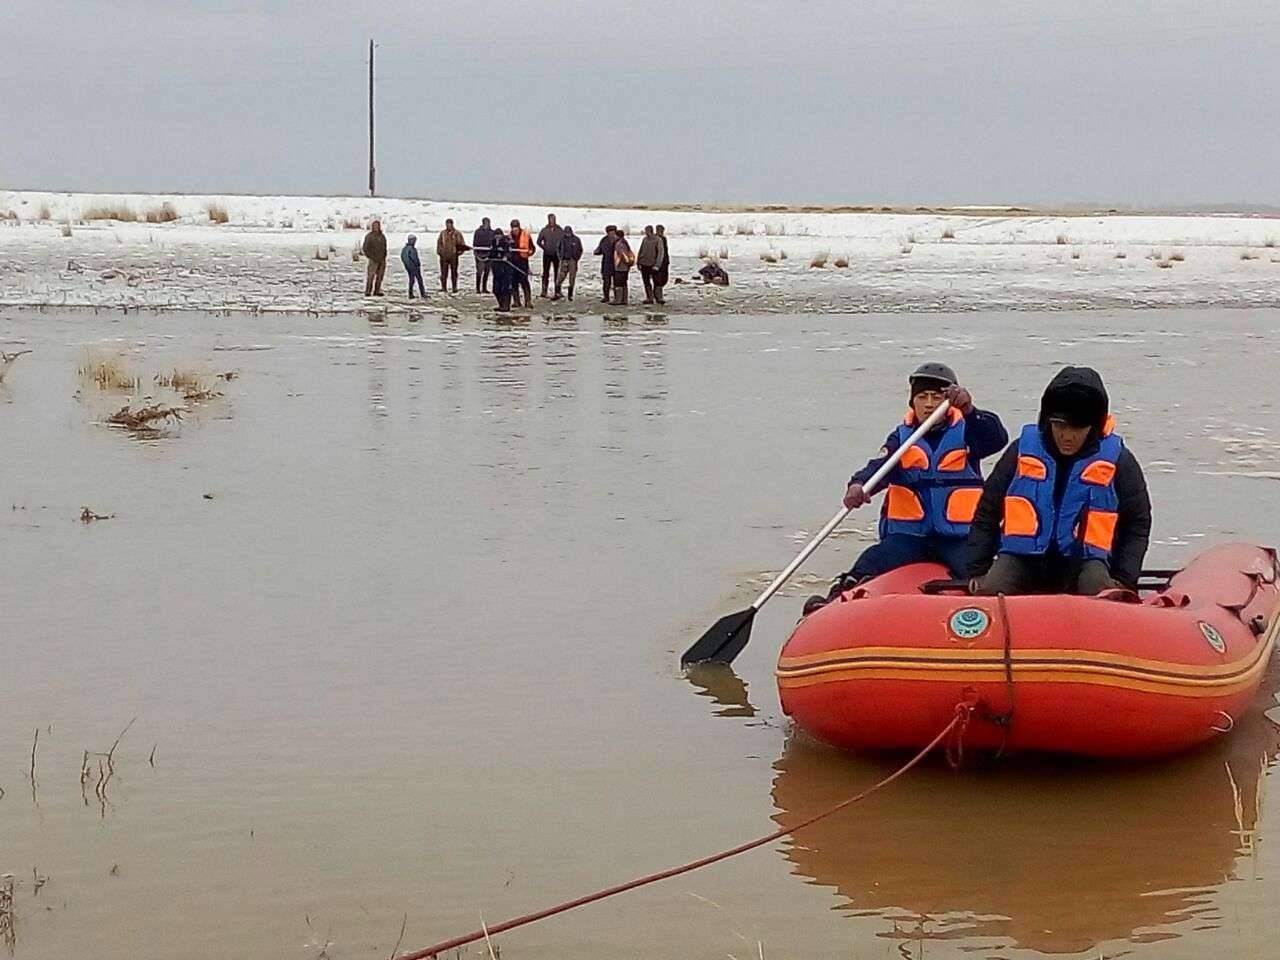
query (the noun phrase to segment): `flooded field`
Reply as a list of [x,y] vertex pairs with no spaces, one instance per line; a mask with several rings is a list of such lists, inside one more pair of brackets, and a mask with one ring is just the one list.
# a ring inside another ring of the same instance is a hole
[[[1206,544],[1232,538],[1280,543],[1280,437],[1276,426],[1280,312],[1232,311],[857,316],[549,317],[504,324],[473,318],[49,312],[0,314],[0,350],[32,350],[9,364],[0,389],[0,612],[0,875],[0,953],[19,958],[389,958],[404,925],[403,952],[713,851],[797,821],[881,778],[895,760],[842,756],[791,735],[778,707],[772,664],[803,598],[874,538],[874,514],[862,510],[763,611],[733,675],[681,677],[677,655],[717,616],[745,605],[837,506],[847,475],[878,447],[906,404],[906,374],[923,359],[943,359],[1012,430],[1034,414],[1042,386],[1063,363],[1091,363],[1105,376],[1121,432],[1147,468],[1156,515],[1148,566],[1176,566]],[[1280,731],[1263,717],[1280,682],[1273,671],[1253,714],[1210,749],[1152,765],[1012,760],[951,771],[940,758],[847,812],[740,858],[499,937],[507,960],[602,958],[1265,957],[1280,935],[1280,796],[1271,773]],[[111,414],[156,404],[180,409],[134,430],[106,423]]]

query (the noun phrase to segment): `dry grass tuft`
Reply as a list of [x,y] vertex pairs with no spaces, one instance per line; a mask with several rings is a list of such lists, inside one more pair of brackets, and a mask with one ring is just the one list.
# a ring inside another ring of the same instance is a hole
[[203,388],[203,376],[195,371],[175,368],[171,372],[158,374],[154,379],[158,385],[171,388],[178,391],[182,391],[192,388],[199,389]]
[[166,201],[160,207],[151,209],[145,212],[144,216],[147,223],[164,223],[176,221],[179,217],[175,207],[171,202]]
[[771,264],[776,264],[778,260],[777,256],[771,251],[767,251],[760,254],[760,258],[763,262]]
[[730,249],[726,246],[720,247],[717,255],[719,259],[726,260],[730,258]]
[[900,253],[906,255],[911,253],[913,249],[913,244],[909,243],[903,243],[900,247]]
[[52,219],[51,210],[46,202],[39,207],[38,218],[42,221],[47,221]]
[[1240,260],[1245,261],[1256,260],[1259,256],[1258,254],[1250,250],[1244,250],[1240,255]]
[[99,389],[111,391],[131,391],[137,388],[140,382],[139,378],[127,369],[122,358],[116,355],[103,352],[90,352],[78,372],[83,379],[96,385]]
[[703,245],[699,247],[697,255],[699,259],[705,259],[710,256],[709,246]]
[[754,228],[748,221],[739,221],[735,227],[736,234],[740,236],[750,236],[754,235]]
[[329,250],[317,247],[312,260],[321,261],[327,261],[329,258]]
[[829,255],[828,251],[819,251],[812,256],[810,264],[810,268],[816,268],[820,269],[826,267]]
[[1162,258],[1156,262],[1156,267],[1163,269],[1168,269],[1172,267],[1172,261],[1166,258]]
[[64,223],[61,228],[61,237],[68,238],[72,236],[72,227],[70,222]]
[[1277,245],[1277,241],[1273,237],[1269,237],[1264,240],[1263,246],[1267,248],[1275,248]]
[[352,216],[348,216],[343,221],[343,225],[344,229],[353,230],[358,230],[362,228],[363,224],[360,218]]
[[1072,260],[1077,260],[1081,259],[1082,255],[1082,249],[1078,247],[1073,247],[1070,254]]
[[8,209],[0,214],[0,220],[11,221],[16,221],[20,218],[17,213],[11,209]]
[[219,204],[211,203],[206,206],[206,212],[210,221],[217,224],[226,224],[229,220],[229,216],[225,207]]
[[1168,259],[1175,262],[1185,262],[1185,256],[1182,251],[1176,251],[1169,255]]
[[779,249],[779,260],[784,261],[788,259],[787,254],[785,250]]
[[120,426],[133,431],[155,431],[153,424],[159,421],[175,420],[182,421],[182,409],[155,404],[155,405],[132,408],[126,405],[106,419],[107,423],[114,426]]
[[905,243],[913,245],[918,242],[917,241],[916,235],[913,233],[908,233]]
[[834,259],[834,266],[837,268],[847,268],[849,265],[849,261],[847,257],[841,256]]
[[1056,238],[1056,243],[1059,245],[1065,245],[1068,243],[1068,239],[1067,234],[1059,233]]
[[946,227],[941,234],[941,238],[945,240],[951,239],[955,239],[955,235],[954,230],[950,227]]
[[136,222],[138,218],[135,212],[126,205],[113,206],[104,204],[91,207],[82,214],[82,218],[87,221],[103,220],[125,222]]
[[1125,251],[1119,249],[1114,255],[1114,259],[1126,259],[1127,255]]
[[769,223],[765,225],[765,236],[780,236],[784,235],[784,229],[782,224],[777,224]]

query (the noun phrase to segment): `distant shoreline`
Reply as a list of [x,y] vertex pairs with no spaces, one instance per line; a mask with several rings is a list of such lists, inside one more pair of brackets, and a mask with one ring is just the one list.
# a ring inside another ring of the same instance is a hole
[[1048,204],[883,204],[817,203],[765,201],[739,202],[588,201],[567,199],[473,198],[434,197],[406,194],[380,194],[375,196],[335,193],[301,193],[295,194],[182,191],[120,191],[56,190],[26,187],[10,187],[0,193],[112,198],[145,197],[184,199],[200,197],[253,200],[287,196],[315,200],[410,202],[443,205],[564,208],[571,209],[661,211],[719,214],[874,214],[899,215],[1058,217],[1069,218],[1111,216],[1186,217],[1222,216],[1256,218],[1280,218],[1280,205],[1239,203],[1135,206],[1080,203]]

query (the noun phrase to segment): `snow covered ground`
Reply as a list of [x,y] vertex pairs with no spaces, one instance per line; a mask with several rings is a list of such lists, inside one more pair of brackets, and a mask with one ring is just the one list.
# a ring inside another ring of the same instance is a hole
[[[666,224],[673,260],[673,277],[691,278],[705,256],[718,257],[733,279],[728,289],[689,284],[668,288],[668,310],[688,313],[1090,308],[1209,305],[1280,306],[1280,219],[1231,215],[1163,216],[1066,216],[971,208],[938,212],[845,212],[776,208],[761,212],[637,209],[412,200],[387,198],[106,195],[0,191],[0,306],[65,305],[277,311],[344,311],[369,307],[362,295],[364,263],[352,260],[368,221],[380,216],[392,247],[386,289],[392,295],[376,309],[407,309],[397,251],[408,233],[417,233],[429,290],[435,268],[434,237],[448,217],[468,236],[484,215],[503,226],[514,216],[536,231],[551,211],[581,234],[589,254],[606,223],[620,224],[637,245],[644,224]],[[578,303],[557,305],[556,313],[607,309],[598,303],[598,268],[589,256],[580,275]],[[475,313],[492,307],[492,299],[465,292],[456,297],[432,296],[429,308]],[[90,219],[96,206],[129,212],[137,221]],[[474,290],[470,257],[464,258],[460,289]],[[144,222],[167,204],[178,217],[170,222]],[[226,209],[227,223],[211,221],[209,206]],[[632,303],[639,299],[639,277],[632,277]]]

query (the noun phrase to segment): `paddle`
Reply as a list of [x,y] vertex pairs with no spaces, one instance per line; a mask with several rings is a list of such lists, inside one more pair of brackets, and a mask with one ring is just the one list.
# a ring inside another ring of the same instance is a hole
[[[757,612],[768,601],[842,521],[849,515],[851,509],[842,506],[841,510],[810,540],[796,557],[753,602],[748,608],[722,617],[685,652],[681,659],[682,668],[694,663],[710,661],[729,663],[739,654],[749,640],[751,625]],[[929,416],[864,484],[864,488],[869,494],[896,467],[902,456],[939,422],[951,407],[949,401],[943,401]]]

